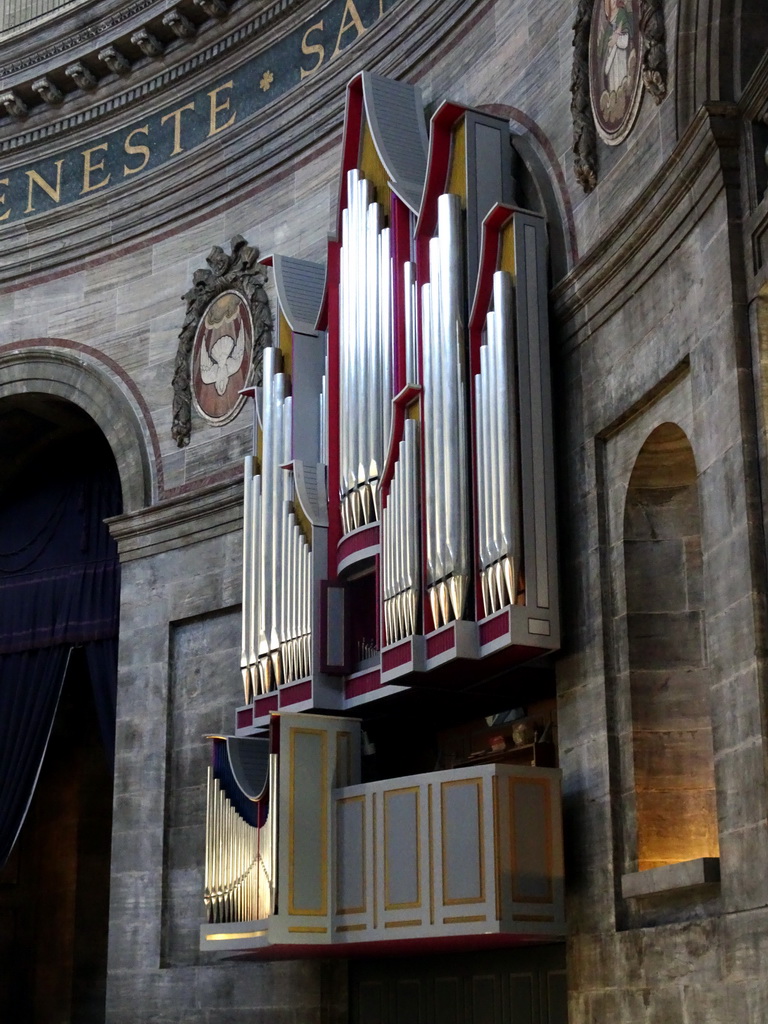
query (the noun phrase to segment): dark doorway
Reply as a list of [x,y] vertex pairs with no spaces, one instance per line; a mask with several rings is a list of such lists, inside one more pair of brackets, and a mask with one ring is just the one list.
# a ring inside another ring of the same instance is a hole
[[40,778],[25,823],[0,880],[0,1019],[42,1024],[104,1024],[112,798],[112,774],[102,742],[91,692],[91,682],[82,648],[72,653]]
[[505,950],[407,958],[385,958],[350,962],[350,1024],[567,1024],[567,988],[565,970],[565,948],[562,944]]
[[[31,1024],[104,1024],[105,1007],[110,859],[119,570],[115,547],[102,520],[121,511],[120,488],[114,459],[107,443],[91,419],[70,403],[37,394],[0,400],[0,698],[13,756],[0,760],[3,769],[0,787],[13,785],[22,795],[22,811],[31,795],[27,813],[2,819],[5,852],[24,821],[6,864],[0,868],[0,1019]],[[25,744],[26,727],[15,730],[7,724],[22,703],[17,694],[35,683],[51,687],[53,693],[38,746]],[[66,669],[32,680],[18,677],[18,658],[59,650]],[[30,749],[31,775],[13,774]]]

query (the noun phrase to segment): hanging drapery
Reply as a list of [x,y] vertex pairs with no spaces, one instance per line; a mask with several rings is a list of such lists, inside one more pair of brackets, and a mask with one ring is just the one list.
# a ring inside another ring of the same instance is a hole
[[102,437],[82,442],[74,453],[70,442],[58,451],[48,451],[43,465],[21,481],[17,479],[14,496],[0,507],[0,865],[7,858],[23,823],[41,767],[63,683],[69,650],[75,645],[84,645],[104,747],[111,764],[113,759],[119,584],[119,569],[116,547],[103,520],[121,511],[120,484],[111,454]]
[[35,788],[55,717],[71,647],[66,645],[0,655],[0,797],[0,867],[7,860],[22,826]]

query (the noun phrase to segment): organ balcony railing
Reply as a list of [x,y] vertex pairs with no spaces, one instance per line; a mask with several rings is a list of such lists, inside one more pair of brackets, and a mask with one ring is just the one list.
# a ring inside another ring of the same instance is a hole
[[207,921],[201,928],[201,949],[238,957],[268,958],[368,954],[384,948],[419,951],[502,946],[550,941],[564,937],[563,872],[559,771],[552,769],[489,764],[360,784],[360,723],[346,718],[287,713],[272,716],[270,739],[215,739],[208,800],[205,895]]

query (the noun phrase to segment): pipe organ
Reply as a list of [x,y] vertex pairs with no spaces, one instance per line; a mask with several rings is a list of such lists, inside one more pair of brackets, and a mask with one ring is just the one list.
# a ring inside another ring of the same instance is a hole
[[272,711],[343,711],[421,683],[439,687],[452,662],[470,683],[558,648],[559,626],[547,317],[546,226],[541,215],[514,208],[509,132],[504,120],[448,102],[436,109],[427,132],[417,89],[363,72],[349,86],[335,235],[329,239],[327,266],[282,256],[269,257],[277,300],[276,347],[265,350],[263,386],[254,389],[255,448],[245,461],[242,672],[245,703],[237,711],[238,736],[265,729]]
[[263,384],[245,391],[253,400],[254,444],[245,460],[241,674],[245,701],[236,711],[236,737],[214,739],[214,761],[208,781],[203,947],[251,955],[308,955],[311,948],[401,940],[421,942],[472,934],[475,942],[531,942],[563,933],[558,773],[552,769],[493,764],[360,784],[360,709],[385,697],[408,701],[408,688],[505,687],[515,666],[558,649],[559,627],[547,309],[546,225],[540,215],[513,207],[509,130],[504,120],[451,103],[439,106],[427,130],[417,88],[364,73],[349,85],[335,234],[328,241],[327,266],[277,254],[267,259],[276,298],[275,346],[263,351]]

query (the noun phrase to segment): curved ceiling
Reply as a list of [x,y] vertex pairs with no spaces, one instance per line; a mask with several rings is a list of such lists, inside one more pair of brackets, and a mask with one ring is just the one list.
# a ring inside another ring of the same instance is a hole
[[34,22],[60,11],[72,9],[87,2],[87,0],[6,0],[0,6],[0,36],[8,36],[18,29],[22,29]]

